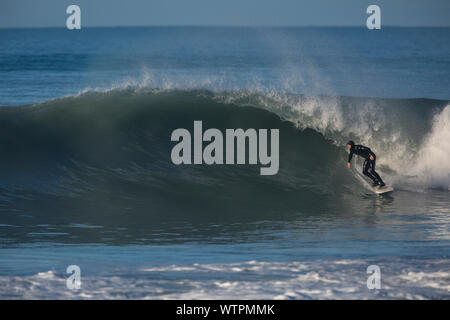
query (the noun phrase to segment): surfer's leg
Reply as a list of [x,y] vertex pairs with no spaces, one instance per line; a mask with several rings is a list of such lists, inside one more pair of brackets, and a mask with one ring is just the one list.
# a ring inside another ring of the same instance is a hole
[[379,175],[375,170],[375,164],[376,158],[374,158],[374,160],[369,161],[371,162],[370,167],[371,171],[370,172],[376,180],[377,184],[379,184],[381,187],[385,185],[385,184]]
[[366,159],[363,165],[363,174],[370,178],[373,182],[375,184],[377,184],[376,178],[369,172],[369,168],[371,167],[371,161],[370,161],[367,159]]

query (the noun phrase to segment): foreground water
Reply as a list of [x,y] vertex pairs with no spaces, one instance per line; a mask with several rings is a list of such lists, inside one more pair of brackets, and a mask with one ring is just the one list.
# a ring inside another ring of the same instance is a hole
[[[23,30],[1,30],[0,69],[0,140],[0,298],[20,298],[275,298],[280,299],[337,298],[374,298],[441,299],[450,297],[450,193],[450,112],[448,88],[450,62],[449,29],[384,29],[379,34],[356,28],[262,28],[115,28],[89,29],[76,33],[55,29]],[[202,120],[206,128],[280,128],[280,170],[276,176],[259,176],[259,166],[175,166],[170,160],[170,132],[179,127],[191,129],[194,120]],[[356,162],[350,171],[345,166],[347,155],[342,147],[349,138],[369,146],[377,153],[377,170],[396,191],[382,196],[375,195],[359,175],[361,163]],[[76,292],[66,287],[68,265],[79,265],[83,287]],[[366,268],[376,264],[381,270],[381,289],[368,290]]]

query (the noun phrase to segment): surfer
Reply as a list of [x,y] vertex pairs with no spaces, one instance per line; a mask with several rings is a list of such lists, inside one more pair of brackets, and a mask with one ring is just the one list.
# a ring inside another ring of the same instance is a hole
[[349,152],[349,156],[347,165],[350,169],[350,164],[353,154],[363,157],[365,161],[363,165],[363,174],[370,178],[373,182],[373,186],[385,187],[385,184],[381,178],[375,170],[376,157],[375,153],[372,152],[370,148],[360,145],[356,145],[351,139],[347,144],[347,148]]

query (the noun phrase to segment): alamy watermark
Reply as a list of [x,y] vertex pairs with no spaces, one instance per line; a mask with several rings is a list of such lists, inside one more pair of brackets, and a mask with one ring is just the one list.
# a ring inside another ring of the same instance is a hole
[[[213,128],[207,129],[204,133],[202,121],[194,121],[193,137],[188,129],[180,128],[173,131],[171,135],[171,141],[179,142],[173,148],[171,154],[172,163],[179,165],[184,164],[188,165],[193,164],[198,165],[203,164],[234,165],[236,160],[236,164],[246,164],[246,158],[248,158],[248,164],[255,165],[258,163],[265,167],[260,168],[260,175],[274,175],[278,173],[279,167],[279,129],[270,129],[270,156],[268,146],[268,129],[262,129],[257,130],[250,128],[245,131],[242,129],[225,129],[225,150],[224,147],[224,135],[219,129]],[[203,147],[203,142],[209,142],[204,148]],[[248,141],[248,150],[246,150],[247,143]]]
[[[66,25],[67,29],[72,30],[77,29],[81,29],[81,8],[77,5],[72,5],[67,6],[66,13],[70,15],[66,20]],[[366,19],[366,25],[369,30],[377,29],[381,29],[381,8],[377,5],[369,5],[366,10],[366,13],[371,15]]]
[[366,23],[366,25],[369,30],[377,29],[381,29],[381,10],[379,6],[377,5],[369,5],[366,11],[367,14],[372,14],[367,18]]
[[367,269],[367,274],[371,274],[370,275],[367,280],[367,288],[370,290],[377,289],[381,289],[381,271],[379,266],[375,265],[369,265]]
[[81,288],[81,270],[79,266],[77,265],[71,265],[67,267],[66,272],[66,273],[71,274],[66,280],[66,287],[71,290],[77,290]]
[[67,17],[66,24],[67,29],[71,30],[76,29],[81,29],[81,10],[79,6],[77,5],[71,5],[67,7],[66,12],[66,13],[71,15]]

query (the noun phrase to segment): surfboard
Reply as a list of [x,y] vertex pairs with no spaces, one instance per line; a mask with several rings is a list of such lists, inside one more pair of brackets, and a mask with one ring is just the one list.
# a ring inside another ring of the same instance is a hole
[[378,194],[382,194],[390,192],[391,192],[395,189],[393,187],[386,185],[382,187],[373,187],[374,192]]

